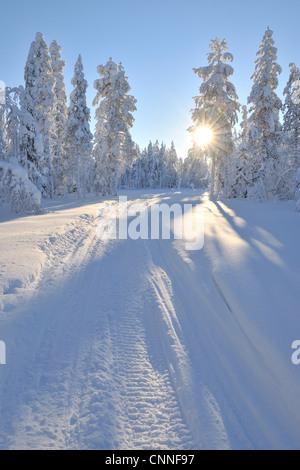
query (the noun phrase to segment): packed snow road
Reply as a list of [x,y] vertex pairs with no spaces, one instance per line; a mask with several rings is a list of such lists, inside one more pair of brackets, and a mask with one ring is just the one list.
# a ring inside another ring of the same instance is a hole
[[6,365],[0,365],[0,449],[227,449],[300,448],[300,367],[291,363],[291,345],[300,335],[299,304],[299,217],[289,205],[257,204],[235,200],[228,205],[210,202],[195,192],[184,191],[147,194],[132,191],[128,197],[134,202],[181,204],[192,202],[202,204],[205,211],[205,244],[202,250],[187,251],[184,240],[118,239],[99,239],[99,201],[50,203],[47,214],[21,218],[3,217],[0,225],[1,255],[0,288],[2,293],[0,307],[0,339],[6,344]]

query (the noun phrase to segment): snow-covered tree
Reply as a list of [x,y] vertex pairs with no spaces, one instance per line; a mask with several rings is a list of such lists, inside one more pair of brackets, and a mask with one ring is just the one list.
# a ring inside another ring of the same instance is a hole
[[98,91],[93,103],[94,106],[98,105],[96,112],[96,117],[95,142],[93,155],[96,162],[95,187],[97,193],[102,192],[102,194],[116,194],[119,177],[131,166],[135,157],[135,148],[130,133],[134,120],[132,113],[136,110],[136,99],[131,95],[129,95],[130,87],[122,65],[117,66],[111,58],[104,67],[103,65],[98,66],[97,70],[101,78],[94,81],[94,88]]
[[242,113],[242,119],[240,123],[240,128],[241,130],[238,136],[240,142],[242,142],[245,147],[248,143],[249,139],[249,133],[250,127],[249,122],[248,109],[246,105],[243,105],[241,115]]
[[63,189],[63,176],[66,164],[65,159],[65,136],[68,113],[67,104],[67,98],[63,73],[65,63],[61,58],[62,47],[54,40],[50,44],[49,52],[50,50],[51,65],[53,76],[55,80],[53,89],[54,101],[52,114],[52,118],[50,138],[50,146],[53,170],[54,186],[54,190],[61,194]]
[[295,198],[297,201],[297,205],[296,210],[299,211],[300,211],[300,167],[297,168],[295,175]]
[[12,210],[16,212],[33,212],[38,213],[42,211],[41,202],[41,193],[33,183],[28,178],[28,165],[20,166],[21,157],[22,153],[23,131],[27,132],[27,130],[23,125],[22,113],[20,109],[20,96],[24,97],[24,91],[23,87],[15,88],[6,87],[6,104],[0,107],[0,204],[9,205]]
[[14,88],[6,87],[6,102],[5,106],[6,120],[6,129],[7,151],[7,158],[15,157],[19,160],[20,144],[19,139],[20,107],[19,100],[20,88]]
[[40,168],[43,157],[43,149],[42,138],[39,126],[35,118],[35,112],[33,115],[28,108],[28,96],[21,85],[18,90],[18,97],[20,110],[18,122],[18,137],[19,147],[18,158],[20,165],[26,169],[29,178],[44,195],[47,187],[47,178],[41,174]]
[[26,106],[28,111],[32,116],[36,117],[36,80],[37,76],[36,61],[36,55],[35,53],[36,49],[36,45],[34,40],[31,44],[27,59],[25,66],[24,74],[25,88],[25,94]]
[[229,81],[229,77],[233,74],[233,67],[227,62],[233,62],[233,56],[228,51],[227,41],[217,38],[211,41],[210,47],[210,53],[207,54],[208,66],[198,68],[193,70],[203,81],[199,89],[200,95],[194,98],[196,107],[192,112],[192,119],[195,124],[189,128],[190,132],[195,132],[200,127],[209,127],[213,134],[213,139],[208,149],[211,161],[211,183],[210,196],[212,197],[221,192],[227,195],[228,189],[228,177],[227,158],[234,151],[232,131],[233,127],[238,121],[238,111],[240,106],[238,102],[238,97],[234,85]]
[[278,76],[281,72],[281,68],[277,62],[277,49],[274,45],[273,35],[273,31],[268,27],[263,37],[257,56],[255,63],[255,70],[252,76],[253,84],[251,92],[248,99],[248,103],[251,104],[249,121],[250,125],[249,142],[249,147],[253,157],[253,185],[252,190],[253,196],[263,199],[274,196],[276,194],[278,182],[278,173],[277,164],[279,156],[278,152],[278,148],[281,136],[281,125],[279,119],[279,112],[281,108],[281,101],[275,91],[278,85]]
[[142,150],[140,154],[140,181],[140,186],[141,188],[145,188],[149,187],[148,174],[148,159],[147,150],[146,148]]
[[[297,73],[300,71],[294,64],[290,64],[291,70],[291,75],[294,71],[291,86],[292,90],[291,91],[291,101],[295,104],[300,104],[300,75]],[[289,119],[289,122],[291,122],[291,119]]]
[[24,76],[25,84],[25,89],[20,89],[20,115],[22,120],[19,139],[21,143],[21,148],[20,157],[22,166],[28,166],[27,170],[29,178],[45,196],[47,192],[47,178],[44,173],[43,156],[43,145],[41,131],[39,123],[37,119],[37,89],[36,85],[38,72],[36,61],[36,44],[34,40],[31,44],[27,59],[25,66]]
[[171,142],[171,146],[166,152],[166,156],[165,181],[165,185],[168,187],[173,188],[177,187],[178,183],[178,176],[179,162],[178,157],[175,146],[174,141]]
[[74,75],[71,81],[74,88],[70,95],[70,102],[68,110],[68,118],[66,128],[66,137],[65,137],[67,157],[67,185],[70,192],[76,190],[79,198],[84,196],[88,178],[88,172],[92,164],[91,156],[93,135],[90,131],[90,110],[87,105],[86,98],[86,92],[88,85],[84,77],[83,67],[81,55],[79,55],[74,68]]
[[291,99],[294,106],[292,109],[294,110],[294,119],[291,123],[291,127],[290,131],[292,135],[292,148],[294,152],[293,165],[293,178],[292,191],[297,201],[297,211],[300,211],[300,171],[299,138],[299,115],[298,115],[300,107],[300,76],[298,68],[295,74],[295,78],[292,84],[293,91],[292,94]]
[[169,149],[162,141],[161,145],[157,140],[154,145],[150,140],[148,147],[141,151],[137,145],[136,150],[137,157],[131,168],[127,170],[121,178],[121,187],[140,188],[146,188],[150,187],[155,188],[162,188],[167,187],[174,188],[178,186],[179,180],[179,161],[173,140]]
[[52,162],[50,148],[50,128],[52,120],[52,114],[54,102],[53,88],[54,84],[54,79],[51,66],[49,50],[42,34],[37,32],[35,42],[35,65],[36,69],[35,90],[36,118],[40,128],[43,146],[43,159],[41,165],[41,173],[47,177],[47,187],[44,196],[52,198],[54,194]]
[[4,106],[2,105],[0,105],[0,160],[4,160],[6,157],[7,144],[5,134],[5,117]]
[[166,171],[166,166],[167,152],[166,145],[162,142],[158,152],[157,163],[157,171],[158,187],[161,188],[165,187]]
[[283,105],[283,124],[282,129],[284,133],[288,134],[288,142],[297,153],[299,148],[300,128],[300,107],[294,97],[295,95],[295,89],[297,86],[297,81],[300,77],[300,71],[298,67],[293,63],[289,64],[290,70],[290,74],[285,88],[284,89],[283,94],[285,98]]
[[0,205],[9,205],[14,212],[20,212],[39,213],[42,211],[41,202],[41,194],[33,183],[29,180],[25,169],[19,165],[16,158],[11,158],[9,162],[3,161],[0,160]]
[[182,168],[178,170],[179,175],[180,173],[181,186],[191,188],[204,188],[208,186],[208,167],[206,150],[194,144],[192,148],[188,150],[188,155],[182,163]]
[[152,141],[150,141],[147,148],[147,152],[146,171],[146,176],[148,184],[147,186],[151,187],[149,188],[153,188],[155,187],[156,177],[156,170],[157,166],[156,157],[156,152],[157,148],[155,148],[155,145],[153,145]]
[[160,148],[160,144],[158,140],[156,140],[153,146],[152,163],[151,168],[151,172],[150,176],[151,180],[151,184],[153,188],[158,188],[160,185],[159,178],[159,160]]
[[[25,93],[24,88],[21,86],[13,88],[6,87],[6,103],[5,107],[6,113],[6,136],[7,142],[6,159],[10,164],[9,169],[2,181],[2,201],[10,202],[12,210],[30,212],[40,210],[40,203],[36,204],[37,198],[41,197],[41,192],[37,188],[39,187],[46,188],[46,180],[42,177],[37,168],[34,161],[29,158],[33,155],[27,150],[32,150],[32,143],[37,142],[36,136],[34,134],[34,126],[33,117],[24,106]],[[3,191],[4,182],[11,184],[11,190]],[[32,189],[36,186],[36,190]]]
[[240,131],[236,138],[235,150],[229,159],[230,172],[230,192],[229,196],[233,198],[244,198],[248,197],[248,190],[252,184],[252,156],[249,150],[249,132],[250,128],[249,123],[247,106],[242,106],[242,119],[240,123]]
[[290,70],[289,78],[283,93],[285,97],[283,105],[283,112],[282,141],[278,155],[277,171],[278,177],[277,193],[279,197],[286,198],[293,198],[295,193],[295,187],[296,183],[295,178],[295,172],[300,165],[300,104],[294,98],[295,88],[297,88],[297,82],[300,78],[300,70],[296,67],[294,63],[289,64]]
[[141,151],[138,145],[136,143],[136,159],[133,165],[132,169],[126,171],[130,172],[131,176],[130,183],[130,187],[132,187],[138,189],[142,187],[142,178],[143,174],[142,159]]

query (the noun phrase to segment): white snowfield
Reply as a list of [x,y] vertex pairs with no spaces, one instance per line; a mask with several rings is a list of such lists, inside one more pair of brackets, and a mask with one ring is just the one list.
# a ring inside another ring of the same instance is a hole
[[160,203],[202,203],[205,210],[205,241],[203,250],[186,251],[184,240],[98,240],[97,233],[99,200],[95,198],[79,202],[68,200],[48,203],[48,212],[41,215],[22,217],[2,215],[0,227],[0,340],[6,345],[6,364],[0,365],[0,449],[300,449],[300,366],[292,363],[292,343],[300,338],[300,219],[293,203],[257,203],[246,201],[212,202],[196,191],[127,192],[128,199]]

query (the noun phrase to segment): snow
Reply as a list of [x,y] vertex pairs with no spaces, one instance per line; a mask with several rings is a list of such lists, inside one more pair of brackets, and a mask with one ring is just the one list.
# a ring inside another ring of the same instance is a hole
[[[99,198],[58,200],[46,201],[46,213],[21,217],[0,211],[0,340],[6,344],[6,365],[0,365],[0,449],[300,449],[300,368],[292,363],[292,344],[299,339],[300,262],[299,241],[300,220],[294,203],[274,202],[257,203],[245,200],[211,201],[199,191],[120,191],[134,203],[201,203],[205,211],[205,244],[202,250],[186,251],[185,240],[98,240],[99,204],[107,201]],[[110,198],[110,204],[117,204],[117,198]]]
[[0,161],[0,204],[10,204],[11,208],[17,212],[23,211],[28,212],[35,212],[41,210],[41,193],[36,187],[28,178],[26,170],[19,165],[16,158],[11,158],[8,162]]

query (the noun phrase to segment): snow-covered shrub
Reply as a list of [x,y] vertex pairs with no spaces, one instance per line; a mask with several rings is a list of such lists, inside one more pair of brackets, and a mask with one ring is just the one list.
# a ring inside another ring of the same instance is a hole
[[264,183],[262,179],[257,179],[253,185],[247,187],[247,197],[256,201],[263,201],[265,198],[265,187]]
[[18,212],[40,213],[42,211],[41,202],[41,193],[30,181],[25,170],[18,164],[17,159],[13,158],[8,162],[0,161],[0,204],[9,204],[13,211]]

